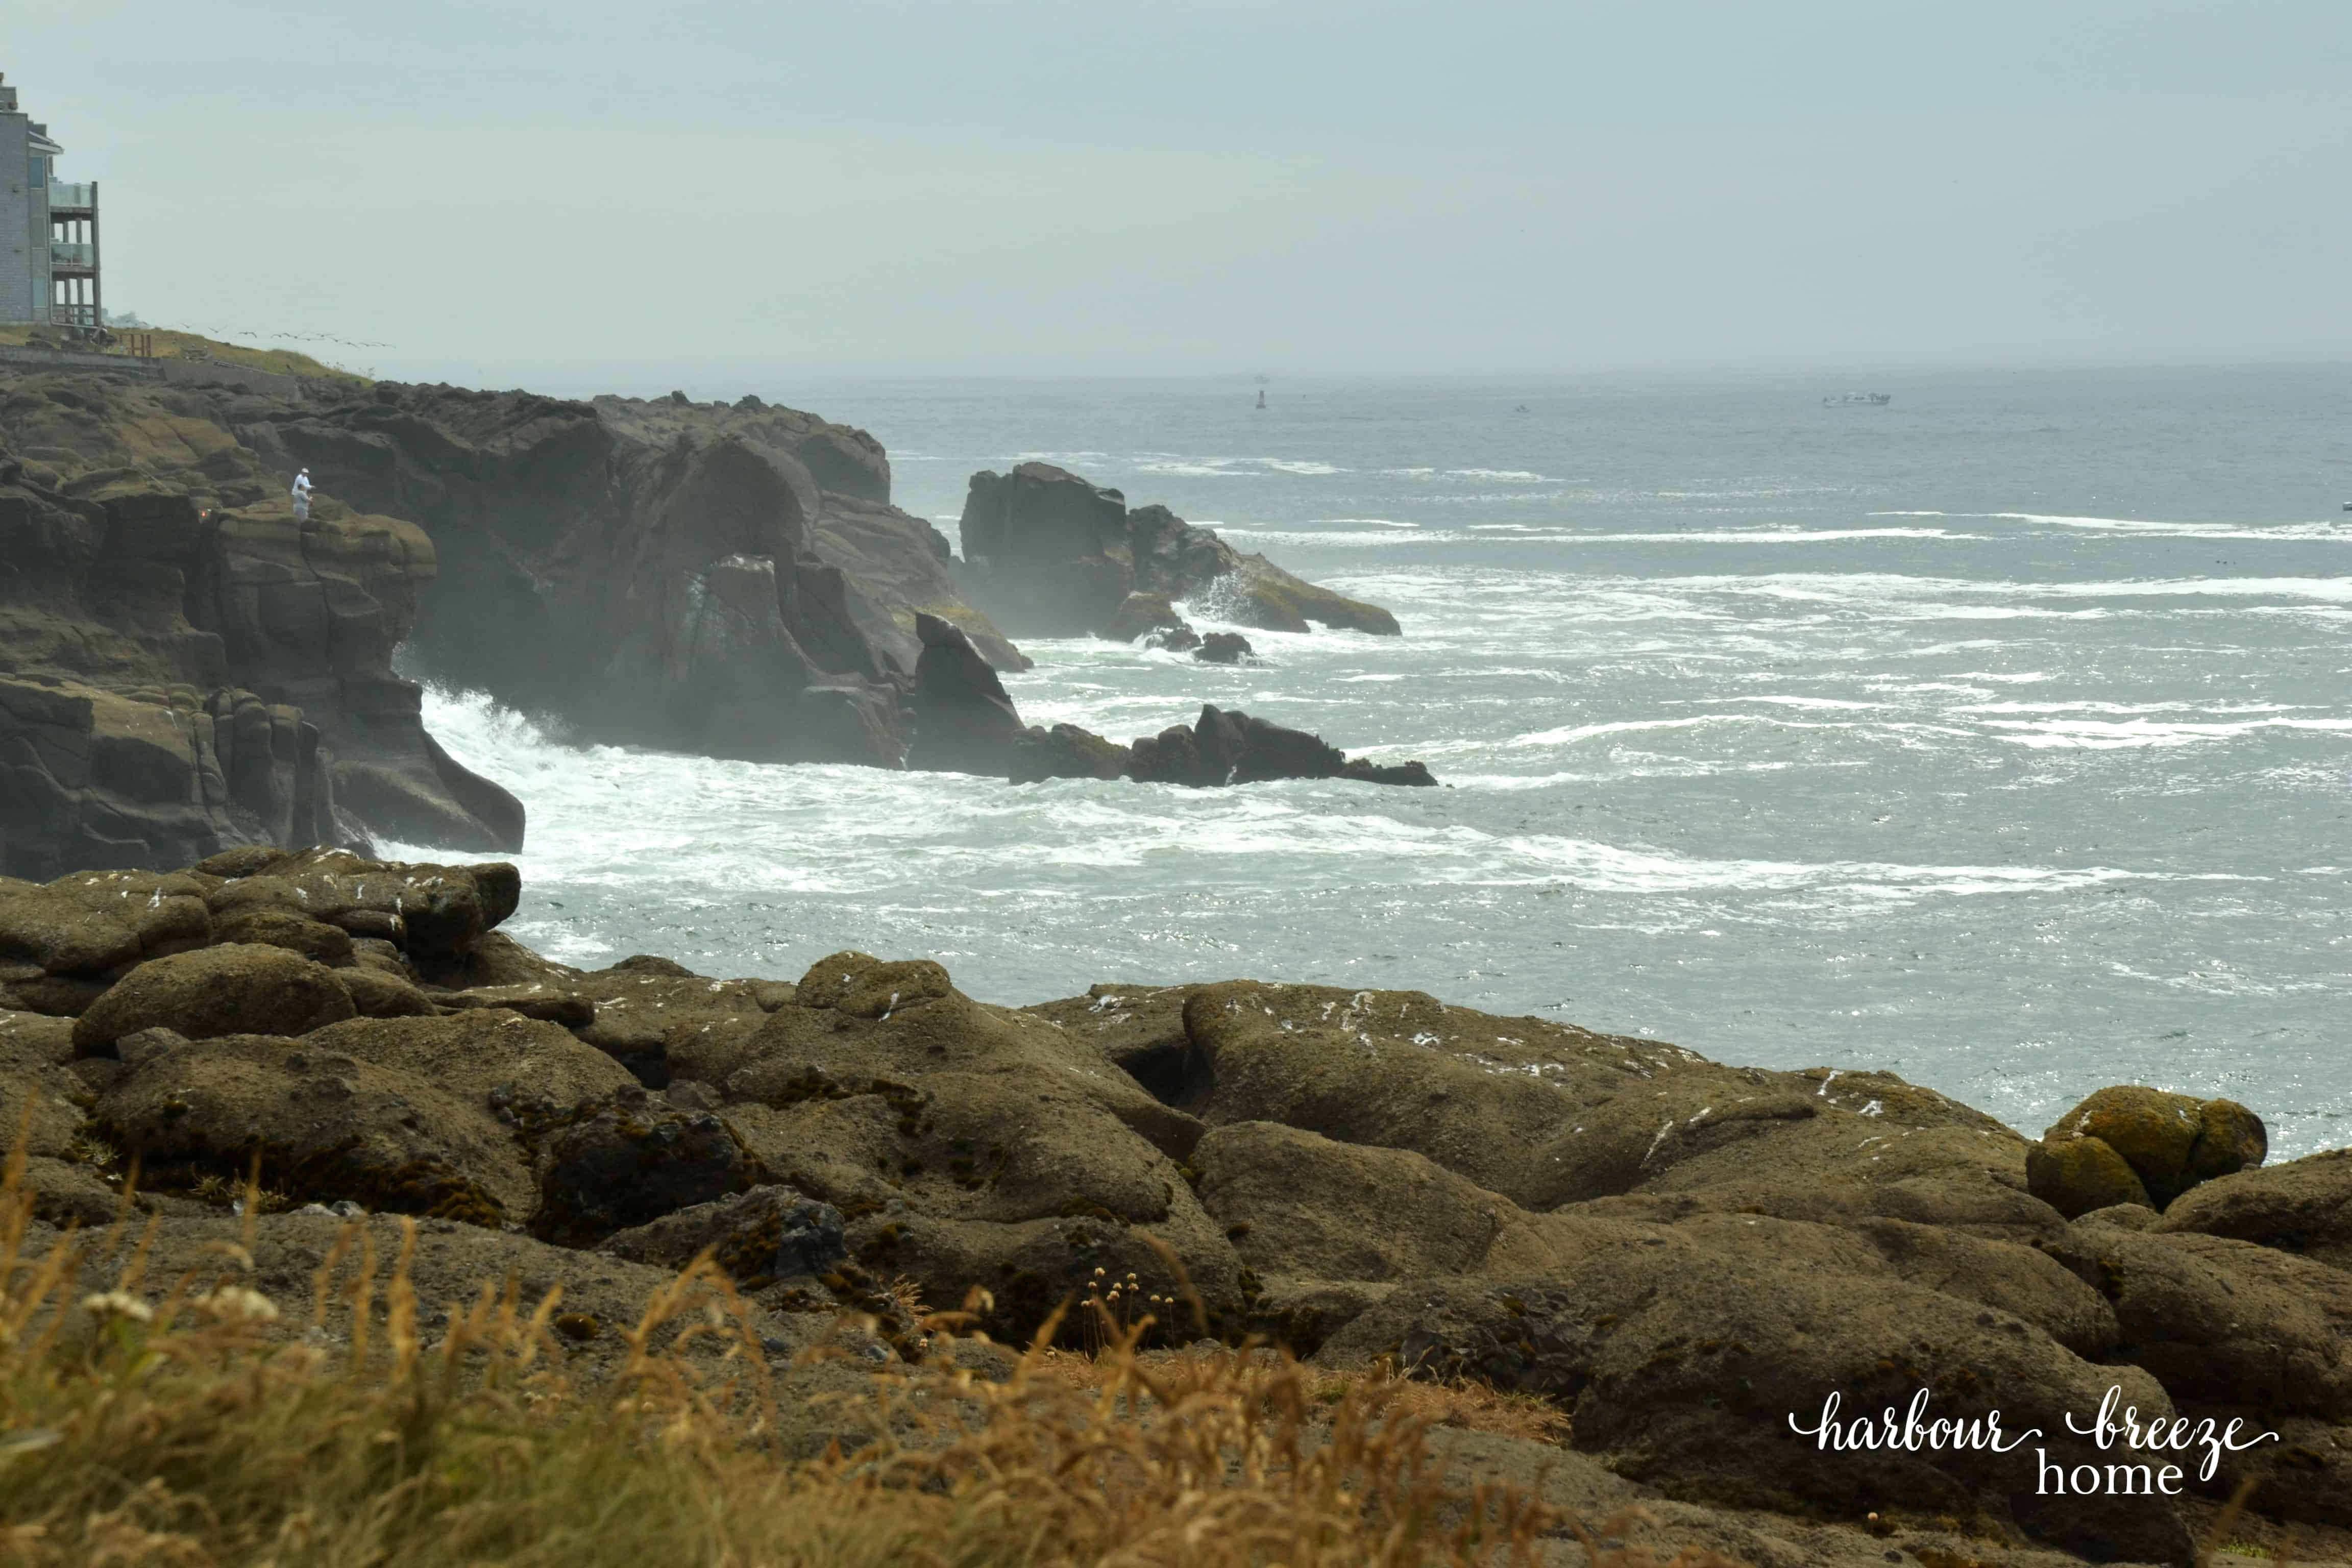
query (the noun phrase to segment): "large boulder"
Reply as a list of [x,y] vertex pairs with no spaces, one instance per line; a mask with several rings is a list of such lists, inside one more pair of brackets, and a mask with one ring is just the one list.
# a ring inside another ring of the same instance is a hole
[[[2172,1414],[2165,1390],[2143,1372],[2089,1364],[2022,1319],[1868,1269],[1833,1234],[1761,1220],[1708,1236],[1617,1221],[1558,1222],[1552,1239],[1572,1256],[1567,1266],[1529,1277],[1476,1282],[1440,1277],[1403,1283],[1323,1346],[1318,1359],[1343,1365],[1387,1353],[1422,1375],[1468,1376],[1557,1401],[1573,1413],[1572,1442],[1621,1473],[1683,1497],[1857,1519],[1874,1511],[1952,1516],[1994,1529],[2016,1529],[2101,1560],[2186,1563],[2189,1538],[2169,1497],[2046,1497],[2038,1491],[2039,1463],[2105,1466],[2121,1457],[2068,1431],[2067,1415],[2084,1424],[2114,1385],[2146,1416]],[[2000,1420],[2007,1454],[1966,1447],[1833,1448],[1790,1428],[1816,1426],[1833,1394],[1841,1422],[1901,1413],[1924,1391],[1927,1419]]]
[[2352,1150],[2336,1150],[2268,1168],[2244,1171],[2207,1181],[2175,1201],[2165,1212],[2158,1228],[2168,1232],[2193,1232],[2261,1244],[2352,1272]]
[[753,1187],[761,1167],[723,1117],[706,1110],[681,1110],[656,1100],[634,1082],[607,1098],[583,1101],[555,1118],[543,1118],[530,1129],[542,1150],[540,1176],[541,1198],[536,1223],[540,1234],[574,1245],[593,1244],[617,1230],[646,1224],[680,1209],[715,1202]]
[[793,1001],[767,1015],[747,1036],[697,1032],[669,1042],[672,1069],[723,1088],[726,1117],[774,1178],[841,1210],[854,1257],[875,1276],[909,1275],[934,1302],[958,1302],[973,1284],[995,1292],[992,1332],[1024,1336],[1062,1301],[1082,1296],[1097,1268],[1175,1286],[1147,1237],[1176,1248],[1203,1298],[1223,1312],[1241,1309],[1239,1261],[1177,1163],[1200,1135],[1197,1122],[1157,1100],[1084,1039],[1030,1015],[985,1006],[958,992],[939,964],[846,952],[818,961],[797,984]]
[[2206,1100],[2144,1087],[2103,1088],[2050,1126],[2028,1172],[2035,1192],[2072,1216],[2118,1203],[2141,1202],[2161,1210],[2198,1183],[2262,1164],[2267,1152],[2267,1133],[2259,1117],[2238,1102],[2218,1099]]
[[509,1109],[518,1100],[572,1107],[635,1087],[625,1069],[556,1026],[488,1009],[443,1017],[358,1018],[320,1028],[298,1040],[250,1035],[203,1040],[144,1059],[100,1095],[93,1115],[112,1142],[141,1160],[158,1185],[184,1185],[208,1175],[236,1181],[257,1154],[265,1184],[301,1201],[355,1201],[371,1209],[441,1215],[478,1223],[529,1222],[541,1206],[532,1125]]
[[74,1026],[76,1049],[84,1056],[110,1056],[120,1037],[153,1026],[166,1026],[193,1040],[236,1035],[299,1036],[356,1016],[351,994],[326,967],[278,946],[228,943],[152,960],[139,965],[90,1005]]

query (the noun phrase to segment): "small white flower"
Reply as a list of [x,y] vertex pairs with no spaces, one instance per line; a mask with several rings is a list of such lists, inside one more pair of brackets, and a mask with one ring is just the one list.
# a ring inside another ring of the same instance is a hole
[[142,1323],[151,1322],[154,1316],[152,1309],[143,1300],[125,1290],[119,1289],[101,1293],[94,1293],[83,1299],[81,1305],[84,1310],[100,1317],[121,1317]]
[[193,1303],[196,1310],[216,1319],[260,1322],[275,1321],[280,1314],[268,1297],[247,1287],[233,1285],[223,1285],[195,1299]]

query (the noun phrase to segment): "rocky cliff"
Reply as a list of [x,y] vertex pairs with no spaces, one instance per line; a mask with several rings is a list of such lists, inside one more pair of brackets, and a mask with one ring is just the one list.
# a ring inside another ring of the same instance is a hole
[[964,559],[961,579],[968,596],[1015,636],[1107,635],[1129,641],[1136,634],[1129,595],[1192,602],[1242,626],[1304,633],[1314,624],[1383,636],[1399,636],[1400,626],[1390,612],[1302,581],[1257,554],[1239,553],[1210,530],[1194,527],[1159,505],[1128,509],[1123,495],[1048,464],[1031,462],[1001,475],[989,470],[971,476],[961,525]]
[[[172,865],[240,843],[364,845],[371,836],[482,852],[520,847],[524,812],[510,795],[457,765],[422,727],[419,676],[483,691],[590,741],[645,744],[743,760],[964,767],[1010,777],[1101,772],[1103,742],[1011,754],[1019,722],[992,673],[1029,662],[965,596],[968,591],[1033,631],[1122,630],[1139,605],[1207,603],[1250,625],[1304,630],[1310,620],[1392,635],[1392,616],[1300,581],[1171,516],[1040,464],[974,477],[961,563],[935,528],[891,505],[887,455],[867,434],[749,396],[732,405],[600,397],[587,402],[453,387],[311,381],[299,397],[105,373],[0,372],[0,873],[47,876],[85,865]],[[1171,763],[1133,775],[1219,784],[1256,771]],[[310,519],[298,522],[285,491],[299,467],[320,487]],[[1293,759],[1312,777],[1343,769],[1318,742]],[[950,656],[986,667],[940,679]]]
[[241,416],[264,411],[259,400],[101,375],[0,376],[0,874],[48,877],[83,866],[167,865],[240,843],[362,843],[370,834],[490,851],[520,847],[524,813],[511,795],[455,764],[422,728],[419,689],[390,668],[437,568],[433,542],[413,522],[324,501],[305,526],[293,518],[283,475],[234,436]]
[[418,618],[413,646],[421,670],[561,720],[583,739],[650,744],[747,760],[902,764],[913,727],[904,703],[919,653],[914,616],[926,612],[960,625],[994,664],[1018,669],[1027,661],[957,595],[945,540],[927,523],[890,506],[888,459],[869,435],[749,397],[732,405],[604,397],[586,402],[448,387],[379,385],[368,391],[270,409],[243,424],[238,436],[281,468],[305,463],[334,495],[417,523],[442,553],[444,579]]
[[[457,1248],[491,1274],[570,1279],[565,1258],[680,1266],[709,1247],[763,1310],[787,1318],[873,1311],[899,1343],[916,1331],[882,1286],[903,1278],[932,1302],[973,1300],[990,1332],[1019,1341],[1105,1277],[1177,1297],[1176,1258],[1200,1303],[1173,1337],[1263,1335],[1337,1368],[1390,1358],[1418,1375],[1487,1384],[1558,1408],[1569,1447],[1525,1461],[1606,1470],[1665,1497],[1807,1520],[1876,1524],[1886,1560],[2052,1564],[2025,1541],[2107,1561],[2186,1563],[2184,1514],[2253,1479],[2255,1515],[2320,1530],[2352,1525],[2352,1163],[2345,1151],[2266,1167],[2263,1126],[2245,1107],[2126,1088],[2095,1093],[2038,1141],[1887,1073],[1731,1068],[1667,1044],[1449,1006],[1424,994],[1257,983],[1117,984],[1023,1009],[974,1000],[935,962],[836,952],[792,983],[698,976],[655,957],[586,973],[542,960],[497,931],[520,890],[510,865],[420,866],[252,848],[173,874],[100,873],[0,888],[0,1106],[44,1222],[110,1222],[136,1160],[168,1252],[239,1235],[226,1204],[257,1156],[267,1208],[332,1204],[426,1217],[421,1265]],[[1846,1421],[1901,1411],[1925,1391],[1927,1420],[1989,1421],[2023,1447],[1822,1444],[1790,1432],[1839,1394]],[[2278,1439],[2218,1456],[2099,1447],[2080,1434],[2112,1388],[2146,1420],[2244,1420]],[[280,1213],[257,1222],[264,1248],[325,1248],[331,1229]],[[2180,1466],[2174,1487],[2110,1488],[2108,1465]],[[2092,1495],[2054,1494],[2037,1479],[2042,1458],[2095,1477]],[[1758,1548],[1758,1563],[1829,1562],[1822,1552]],[[307,1301],[310,1261],[269,1275]]]

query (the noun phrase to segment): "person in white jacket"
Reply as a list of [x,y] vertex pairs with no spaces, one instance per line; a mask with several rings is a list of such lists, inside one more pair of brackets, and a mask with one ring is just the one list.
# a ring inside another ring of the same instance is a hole
[[310,506],[312,485],[306,467],[299,471],[293,482],[291,492],[294,513],[298,520],[307,521],[310,513]]

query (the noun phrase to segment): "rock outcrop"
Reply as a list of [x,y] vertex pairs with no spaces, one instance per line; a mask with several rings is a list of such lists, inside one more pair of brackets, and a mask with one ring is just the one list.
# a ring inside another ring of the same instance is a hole
[[[2045,1148],[1944,1097],[1882,1073],[1731,1068],[1663,1043],[1453,1008],[1423,994],[1254,983],[1098,986],[1084,996],[1014,1010],[977,1002],[933,962],[834,953],[793,982],[706,979],[652,957],[587,973],[535,957],[496,930],[520,896],[512,867],[405,865],[247,848],[177,873],[89,874],[44,887],[0,883],[0,1106],[24,1131],[25,1185],[45,1220],[105,1220],[135,1159],[169,1246],[192,1247],[257,1160],[268,1206],[341,1204],[425,1217],[551,1279],[593,1248],[601,1268],[677,1267],[708,1250],[780,1321],[850,1310],[891,1321],[893,1279],[934,1302],[970,1300],[992,1335],[1024,1337],[1104,1276],[1178,1296],[1172,1256],[1199,1299],[1172,1337],[1266,1335],[1338,1368],[1386,1359],[1414,1375],[1471,1378],[1559,1405],[1580,1459],[1685,1500],[1821,1519],[1879,1514],[2115,1561],[2186,1563],[2189,1532],[2166,1488],[2050,1493],[2040,1466],[2180,1465],[2188,1489],[2214,1498],[2256,1478],[2255,1513],[2321,1527],[2339,1522],[2352,1418],[2352,1274],[2345,1271],[2344,1152],[2201,1177],[2157,1209],[2126,1203],[2072,1217],[2030,1190]],[[2061,1127],[2110,1126],[2147,1194],[2253,1151],[2236,1111],[2197,1110],[2186,1153],[2126,1133],[2179,1108],[2110,1089]],[[2208,1478],[2194,1455],[2099,1447],[2080,1433],[2112,1389],[2144,1419],[2242,1420],[2283,1441],[2230,1455]],[[1827,1447],[1789,1426],[1818,1422],[1832,1394],[1848,1422],[1927,1399],[1923,1419],[2001,1422],[2022,1447]],[[372,1016],[379,982],[423,1010]]]
[[1054,778],[1128,778],[1137,782],[1213,787],[1293,779],[1340,778],[1381,784],[1431,787],[1437,782],[1419,761],[1387,765],[1348,756],[1316,735],[1274,724],[1238,710],[1226,711],[1206,704],[1193,725],[1177,725],[1123,747],[1076,726],[1031,727],[1013,740],[1009,777],[1013,783],[1034,783]]
[[1302,581],[1256,554],[1239,553],[1210,530],[1195,527],[1156,504],[1129,510],[1122,494],[1047,464],[1030,461],[1003,475],[988,470],[971,476],[961,527],[964,561],[961,580],[968,597],[1016,636],[1065,637],[1093,634],[1128,640],[1157,628],[1174,629],[1173,599],[1211,606],[1221,618],[1255,628],[1305,633],[1315,624],[1384,636],[1398,636],[1401,627],[1389,612]]
[[264,403],[214,388],[170,388],[112,375],[0,374],[0,874],[47,879],[78,868],[181,865],[236,844],[366,844],[370,834],[480,852],[520,847],[524,813],[510,795],[456,764],[423,730],[419,689],[390,666],[439,569],[431,541],[410,521],[322,500],[299,522],[286,498],[287,476],[237,438],[237,426]]

